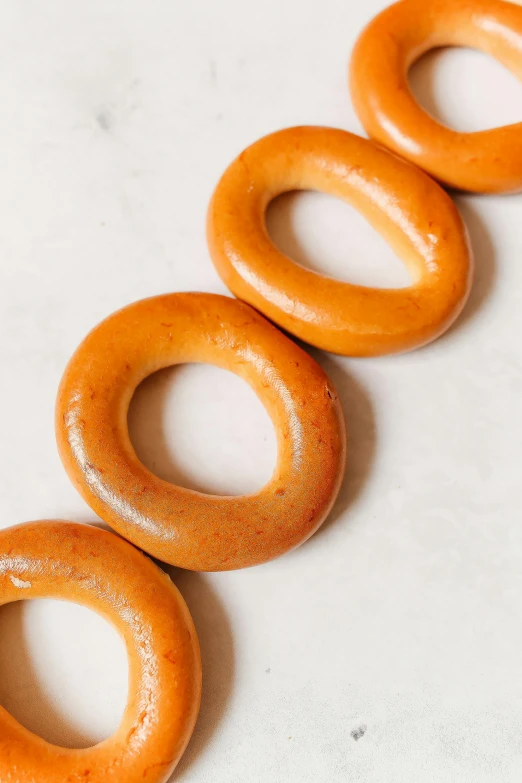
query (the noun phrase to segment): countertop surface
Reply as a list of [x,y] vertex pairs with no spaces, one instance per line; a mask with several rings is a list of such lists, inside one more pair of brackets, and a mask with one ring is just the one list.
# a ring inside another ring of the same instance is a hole
[[[456,201],[470,232],[476,259],[476,280],[466,311],[448,334],[426,348],[400,357],[353,360],[312,351],[338,387],[345,413],[349,447],[346,477],[336,507],[321,530],[303,547],[268,565],[219,575],[171,571],[195,618],[204,657],[204,699],[195,735],[172,780],[187,783],[519,783],[522,776],[522,435],[522,197],[457,196]],[[204,228],[208,199],[223,169],[244,147],[269,131],[296,124],[330,125],[362,133],[347,91],[347,61],[358,32],[386,4],[378,0],[167,2],[4,1],[0,6],[0,347],[1,375],[0,526],[47,517],[99,523],[69,482],[56,451],[53,417],[56,390],[67,360],[88,330],[112,311],[136,299],[172,290],[226,291],[208,257]],[[111,627],[84,608],[52,601],[9,604],[0,611],[0,702],[26,726],[57,745],[88,746],[108,736],[117,725],[125,704],[127,668],[123,645]],[[162,477],[207,492],[241,494],[263,486],[275,464],[275,437],[269,417],[246,383],[220,369],[199,365],[166,370],[141,384],[128,415],[135,449],[146,464]],[[400,261],[357,212],[327,196],[308,193],[281,197],[269,210],[269,231],[279,246],[301,263],[342,279],[372,285],[403,285],[409,280]],[[429,55],[413,69],[412,84],[423,105],[459,130],[475,130],[522,119],[522,89],[516,78],[479,52],[452,50]]]

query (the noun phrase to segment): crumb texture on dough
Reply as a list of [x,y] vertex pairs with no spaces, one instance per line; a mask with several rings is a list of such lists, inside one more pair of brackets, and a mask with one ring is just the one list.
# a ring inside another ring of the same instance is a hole
[[32,586],[31,582],[22,580],[12,575],[9,576],[10,580],[15,587],[23,589],[26,588],[31,588]]

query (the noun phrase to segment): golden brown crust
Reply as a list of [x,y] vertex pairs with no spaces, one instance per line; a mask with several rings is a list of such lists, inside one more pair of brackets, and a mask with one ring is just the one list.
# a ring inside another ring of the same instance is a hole
[[[466,231],[457,209],[447,194],[422,171],[369,141],[341,130],[315,127],[289,128],[262,138],[247,149],[227,168],[216,189],[209,206],[207,230],[210,253],[220,276],[235,295],[253,305],[281,327],[314,346],[345,355],[366,356],[405,351],[427,343],[445,331],[461,311],[471,285],[472,262]],[[340,282],[299,266],[275,247],[266,233],[264,216],[268,202],[283,191],[317,189],[343,199],[359,210],[393,247],[408,266],[416,282],[404,289],[377,289]]]
[[80,603],[99,613],[112,623],[126,643],[129,663],[129,694],[125,713],[115,734],[92,748],[74,750],[55,747],[25,729],[7,712],[0,707],[0,780],[4,783],[140,783],[165,783],[185,749],[193,729],[199,708],[201,689],[201,665],[197,636],[185,602],[166,574],[140,552],[116,535],[91,526],[55,521],[41,521],[16,526],[0,531],[0,605],[21,599],[54,598]]
[[370,136],[421,167],[441,181],[456,188],[479,192],[514,192],[522,189],[522,123],[471,133],[460,133],[439,123],[419,106],[410,91],[407,79],[408,68],[428,49],[443,46],[465,46],[479,49],[494,57],[522,79],[522,7],[503,0],[402,0],[388,8],[372,20],[360,37],[351,56],[350,84],[353,103],[361,121]]
[[[227,297],[195,293],[178,293],[142,300],[110,316],[88,335],[69,363],[60,386],[56,412],[56,431],[60,455],[72,481],[97,514],[124,536],[159,559],[192,570],[228,570],[265,562],[299,545],[317,529],[327,515],[338,492],[345,466],[345,441],[344,420],[336,392],[324,372],[314,360],[246,304]],[[175,486],[155,476],[139,461],[130,442],[126,414],[134,390],[146,376],[163,367],[184,362],[206,362],[230,370],[246,380],[256,392],[272,417],[278,440],[278,462],[271,481],[257,493],[239,497],[212,496]]]

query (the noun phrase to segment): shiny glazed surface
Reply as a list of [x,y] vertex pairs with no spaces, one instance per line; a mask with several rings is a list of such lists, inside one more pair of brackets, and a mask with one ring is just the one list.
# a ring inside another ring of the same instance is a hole
[[117,536],[95,527],[66,522],[40,521],[0,530],[0,604],[31,598],[53,598],[76,602],[94,610],[111,622],[126,642],[129,664],[129,694],[126,709],[119,727],[113,736],[91,748],[74,750],[53,746],[24,728],[4,709],[0,707],[0,780],[4,783],[136,783],[165,783],[182,755],[190,737],[198,714],[201,690],[201,667],[198,640],[189,612],[182,597],[167,575],[139,551]]
[[370,136],[421,167],[439,180],[453,187],[469,191],[499,193],[522,190],[522,122],[479,132],[460,133],[438,122],[419,106],[409,89],[407,76],[410,66],[425,52],[435,47],[462,46],[475,48],[493,56],[522,80],[522,7],[502,0],[403,0],[387,8],[370,23],[360,37],[353,51],[350,70],[350,84],[353,103],[361,121]]
[[[136,545],[163,561],[192,570],[228,570],[265,562],[301,544],[320,526],[331,508],[340,487],[345,465],[345,435],[343,414],[334,387],[316,362],[250,307],[229,297],[195,293],[177,293],[139,301],[110,316],[90,333],[73,356],[61,381],[56,408],[56,433],[61,458],[75,486],[99,516]],[[152,474],[138,459],[128,436],[127,412],[134,390],[146,376],[166,366],[184,362],[207,362],[233,372],[246,380],[261,399],[273,421],[278,441],[278,461],[270,482],[256,494],[234,497],[209,495],[173,485]]]
[[[207,231],[210,254],[221,277],[235,295],[256,307],[274,322],[306,342],[332,352],[354,356],[379,355],[409,350],[431,341],[447,329],[461,311],[471,286],[472,260],[465,228],[455,206],[447,194],[427,175],[373,143],[342,130],[318,127],[295,127],[272,134],[251,145],[229,166],[218,184],[209,206]],[[407,265],[414,282],[404,289],[378,289],[340,282],[302,267],[275,248],[265,228],[265,212],[270,201],[285,190],[318,189],[342,199],[360,211],[388,242]]]

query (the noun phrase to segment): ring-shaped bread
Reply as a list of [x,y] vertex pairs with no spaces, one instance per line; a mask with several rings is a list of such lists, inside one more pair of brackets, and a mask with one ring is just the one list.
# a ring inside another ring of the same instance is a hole
[[118,728],[112,736],[88,749],[68,749],[52,745],[23,727],[4,709],[0,707],[0,780],[12,783],[108,783],[166,783],[190,739],[199,709],[201,689],[201,664],[197,635],[186,604],[169,577],[148,558],[120,537],[96,527],[65,522],[41,521],[14,526],[0,531],[0,605],[23,599],[50,598],[75,602],[91,608],[112,623],[125,642],[129,664],[129,691],[126,709]]
[[[427,174],[372,142],[342,130],[317,127],[298,127],[276,132],[252,144],[226,170],[216,188],[209,207],[207,232],[210,252],[218,272],[229,289],[287,331],[318,348],[350,356],[368,356],[407,351],[429,342],[446,330],[460,313],[471,287],[472,260],[466,230],[452,199]],[[269,202],[284,191],[315,189],[343,199],[360,211],[383,236],[407,265],[413,280],[410,286],[397,289],[374,288],[341,282],[301,266],[274,247],[265,227],[265,213]]]
[[[71,480],[98,515],[125,537],[153,556],[183,568],[206,571],[227,570],[258,564],[279,556],[305,541],[325,519],[338,493],[345,467],[345,435],[343,413],[334,387],[317,362],[248,305],[228,297],[201,293],[176,293],[139,301],[111,315],[89,334],[74,354],[62,379],[57,402],[56,427],[60,455]],[[271,480],[260,491],[244,496],[215,496],[176,486],[154,475],[139,460],[129,438],[127,412],[134,390],[145,377],[164,367],[185,362],[206,362],[234,372],[246,380],[258,395],[271,416],[277,436],[279,458]]]
[[516,192],[522,188],[522,122],[477,132],[459,132],[440,123],[419,106],[408,86],[408,71],[412,64],[428,50],[439,47],[459,46],[476,48],[494,57],[522,80],[522,7],[503,0],[402,0],[387,8],[371,21],[357,41],[351,58],[350,81],[352,100],[363,126],[371,137],[421,167],[437,179],[454,188],[482,193]]

